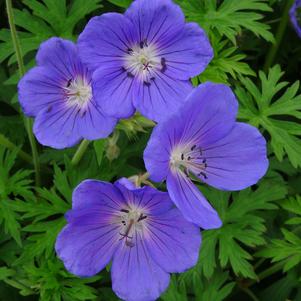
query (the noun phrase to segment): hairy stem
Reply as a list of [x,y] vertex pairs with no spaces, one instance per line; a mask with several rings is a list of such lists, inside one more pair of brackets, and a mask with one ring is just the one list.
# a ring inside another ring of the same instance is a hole
[[87,149],[90,142],[90,141],[84,139],[80,144],[73,157],[71,161],[71,164],[74,166],[78,164],[82,158],[84,154]]
[[[18,65],[19,74],[21,78],[25,73],[25,69],[20,44],[18,38],[16,29],[14,19],[12,4],[12,0],[6,0],[6,6],[11,35],[12,40]],[[36,142],[32,130],[32,120],[28,118],[24,117],[24,122],[31,148],[32,155],[35,172],[35,182],[38,187],[40,184],[40,167],[37,148]]]
[[31,164],[33,159],[32,158],[30,155],[20,149],[13,143],[4,136],[5,135],[0,134],[0,145],[1,145],[12,151],[18,149],[18,154],[20,158]]
[[289,10],[292,5],[293,5],[294,1],[295,0],[287,0],[286,4],[284,8],[282,16],[276,32],[275,39],[276,40],[274,44],[270,47],[268,54],[267,54],[263,70],[267,72],[269,68],[270,68],[274,61],[280,45],[282,41],[287,25],[289,17]]

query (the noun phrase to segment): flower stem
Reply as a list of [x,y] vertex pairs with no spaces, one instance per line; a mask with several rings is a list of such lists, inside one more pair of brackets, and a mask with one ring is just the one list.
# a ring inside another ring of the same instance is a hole
[[74,166],[78,164],[82,158],[84,154],[87,149],[90,142],[90,141],[84,139],[80,144],[73,157],[71,161],[71,164]]
[[257,297],[250,289],[246,288],[242,288],[243,291],[254,301],[259,301],[259,299]]
[[277,263],[271,267],[258,274],[258,278],[260,281],[263,280],[263,279],[268,277],[275,273],[276,273],[282,270],[285,262],[281,261]]
[[[18,147],[6,138],[4,135],[0,134],[0,145],[1,145],[7,148],[7,149],[12,150],[18,149]],[[19,157],[26,161],[27,162],[31,164],[33,160],[31,156],[25,152],[20,149],[19,148],[18,153]]]
[[[14,19],[12,4],[12,0],[6,0],[6,6],[11,35],[12,40],[17,60],[19,73],[20,77],[22,77],[25,73],[25,69],[23,61],[22,53],[16,30]],[[33,157],[33,161],[35,172],[35,182],[38,187],[40,184],[40,167],[37,148],[36,142],[32,131],[32,123],[31,119],[24,117],[24,122],[31,148],[32,155]]]
[[293,5],[294,1],[295,0],[288,0],[285,5],[281,19],[276,32],[275,39],[275,43],[271,46],[267,55],[266,58],[263,70],[264,70],[266,73],[273,63],[276,55],[278,51],[280,45],[282,41],[282,39],[286,29],[289,17],[289,10],[292,5]]

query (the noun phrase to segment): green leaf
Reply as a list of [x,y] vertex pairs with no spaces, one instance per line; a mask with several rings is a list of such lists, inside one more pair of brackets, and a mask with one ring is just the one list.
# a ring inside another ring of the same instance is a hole
[[107,0],[113,4],[123,8],[128,8],[129,6],[132,2],[132,0]]
[[245,247],[252,248],[266,244],[263,235],[266,230],[264,218],[259,215],[262,210],[269,210],[278,208],[272,202],[284,198],[287,192],[286,187],[269,180],[262,182],[256,190],[247,189],[237,193],[232,193],[232,203],[230,197],[230,193],[222,192],[207,188],[203,188],[202,190],[210,201],[213,201],[215,207],[218,211],[224,225],[220,229],[207,231],[203,232],[203,242],[197,269],[203,272],[207,279],[211,277],[217,265],[216,260],[215,250],[218,251],[217,255],[219,260],[219,264],[224,268],[230,265],[236,275],[240,275],[244,277],[256,279],[257,277],[250,262],[252,256]]
[[11,198],[16,197],[21,197],[30,200],[34,199],[34,196],[32,192],[31,187],[32,180],[30,179],[31,171],[27,170],[18,170],[13,174],[13,170],[18,151],[18,149],[11,152],[0,146],[0,221],[4,226],[5,233],[10,234],[21,247],[21,240],[20,231],[21,227],[19,222],[20,218],[19,214],[15,210],[15,204],[16,200]]
[[225,300],[227,296],[229,296],[235,286],[235,282],[231,282],[228,280],[229,276],[227,272],[224,273],[218,270],[214,273],[210,279],[206,279],[205,277],[201,276],[197,269],[193,268],[192,269],[182,274],[177,278],[174,276],[172,277],[170,285],[167,291],[161,297],[162,300],[167,301],[186,301],[191,300],[188,296],[194,295],[195,299],[192,300],[205,301],[220,301]]
[[0,280],[4,280],[9,277],[13,276],[15,273],[15,271],[6,267],[0,267]]
[[101,166],[101,164],[103,157],[105,149],[107,142],[107,140],[105,139],[101,139],[99,140],[95,140],[93,144],[97,160],[98,166]]
[[11,201],[9,200],[2,199],[0,202],[0,222],[4,224],[4,227],[5,233],[9,233],[15,240],[20,246],[22,245],[20,233],[20,229],[21,229],[20,225],[18,221],[20,217],[17,213],[15,213],[11,205]]
[[[29,8],[24,10],[14,9],[15,22],[18,27],[26,31],[26,32],[19,31],[18,34],[22,51],[24,56],[31,52],[36,50],[42,42],[53,36],[58,36],[60,37],[74,40],[75,38],[74,31],[77,24],[87,15],[101,7],[100,2],[102,0],[72,0],[70,5],[64,0],[45,0],[41,1],[33,0],[24,0],[23,3]],[[3,41],[0,45],[0,62],[10,57],[9,64],[15,63],[16,59],[9,31],[3,28],[0,32],[0,41]]]
[[[259,75],[261,82],[261,90],[248,78],[240,78],[244,88],[240,87],[236,88],[236,93],[240,101],[240,107],[239,118],[248,122],[267,131],[271,137],[271,147],[278,160],[282,161],[286,154],[294,167],[301,167],[301,140],[298,136],[301,134],[300,125],[296,121],[300,122],[301,116],[301,95],[296,95],[300,85],[298,81],[288,87],[288,82],[281,82],[280,80],[283,75],[279,65],[277,65],[270,69],[267,76],[260,70]],[[293,119],[288,121],[288,118]]]
[[[295,233],[284,228],[282,228],[281,231],[283,235],[283,239],[272,239],[269,244],[266,248],[258,252],[257,255],[267,258],[271,258],[271,261],[274,262],[283,261],[284,264],[283,271],[286,272],[301,263],[301,237]],[[281,203],[281,206],[288,211],[293,213],[298,216],[291,218],[285,223],[294,225],[297,224],[301,225],[301,197],[296,195],[296,198],[290,198]],[[298,228],[294,229],[297,230]]]
[[[24,273],[19,275],[18,283],[26,282],[27,286],[32,288],[40,295],[40,299],[44,301],[64,300],[68,301],[87,300],[95,300],[97,291],[92,287],[86,284],[92,283],[100,279],[100,276],[81,279],[73,276],[65,271],[61,262],[57,258],[53,257],[50,259],[41,261],[41,263],[35,263],[31,260],[24,265]],[[32,294],[33,292],[28,292],[21,290],[20,294]]]
[[237,79],[237,75],[247,75],[254,76],[255,74],[248,64],[241,61],[247,56],[237,52],[238,48],[234,46],[230,46],[228,40],[222,40],[212,35],[211,43],[214,50],[214,57],[213,59],[203,73],[198,76],[199,82],[210,81],[220,83],[229,83],[229,79]]
[[[270,12],[272,10],[266,2],[265,0],[229,0],[225,1],[207,0],[202,1],[198,0],[193,0],[187,1],[177,0],[178,3],[182,8],[188,21],[196,22],[209,33],[213,33],[216,35],[225,36],[235,44],[236,42],[236,36],[242,33],[242,28],[253,32],[256,36],[264,38],[267,41],[274,42],[273,35],[269,32],[270,26],[262,22],[263,16],[260,12]],[[217,2],[220,3],[218,6]]]

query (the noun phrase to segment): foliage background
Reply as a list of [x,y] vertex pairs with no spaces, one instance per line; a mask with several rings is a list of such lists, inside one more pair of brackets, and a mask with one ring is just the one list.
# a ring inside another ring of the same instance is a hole
[[[240,102],[239,119],[254,125],[260,129],[268,141],[270,165],[269,172],[258,185],[240,192],[222,192],[204,186],[200,188],[219,212],[223,222],[223,228],[203,232],[203,245],[197,266],[181,275],[173,275],[170,287],[160,300],[173,301],[271,300],[276,301],[301,300],[301,173],[301,96],[299,88],[301,43],[288,21],[288,10],[293,0],[177,0],[185,13],[187,20],[199,23],[208,33],[215,52],[215,57],[204,73],[193,79],[194,85],[207,80],[231,84]],[[74,187],[84,178],[95,178],[111,181],[123,176],[128,177],[144,173],[142,154],[153,124],[137,115],[133,119],[121,121],[112,137],[90,143],[79,163],[73,158],[76,148],[60,151],[38,146],[41,178],[40,184],[36,186],[31,150],[17,98],[18,67],[8,24],[4,0],[0,0],[0,224],[0,300],[27,300],[58,301],[97,300],[112,301],[117,299],[111,289],[109,268],[93,278],[79,279],[66,272],[62,264],[55,256],[53,247],[57,234],[65,223],[64,214],[71,206],[71,194]],[[132,0],[23,0],[13,2],[15,20],[26,70],[35,64],[34,57],[40,43],[53,35],[75,40],[90,17],[109,11],[123,11]]]

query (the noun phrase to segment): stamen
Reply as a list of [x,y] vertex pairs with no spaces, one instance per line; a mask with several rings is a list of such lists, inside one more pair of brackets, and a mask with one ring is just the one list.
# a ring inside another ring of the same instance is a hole
[[206,172],[201,172],[197,175],[199,176],[203,176],[206,180],[208,178],[206,174],[204,173]]
[[63,88],[65,95],[67,101],[69,105],[73,106],[76,105],[79,109],[80,110],[87,105],[87,103],[91,100],[92,96],[92,89],[91,84],[88,79],[83,76],[79,75],[76,77],[68,80],[66,84]]
[[134,76],[131,72],[127,72],[127,77],[132,78],[134,78]]
[[138,218],[137,222],[139,222],[147,218],[147,216],[145,216],[141,213],[140,217]]
[[185,146],[176,148],[172,153],[170,159],[171,168],[172,167],[176,169],[180,169],[188,178],[191,172],[192,173],[198,176],[203,176],[206,180],[208,177],[206,172],[207,164],[207,159],[203,155],[201,148],[196,145],[191,146]]
[[166,64],[166,60],[163,56],[161,59],[161,66],[162,64],[161,72],[164,73],[165,72],[167,68]]
[[139,231],[143,231],[145,224],[141,221],[146,220],[147,216],[137,208],[131,208],[127,209],[123,208],[119,211],[126,214],[119,215],[121,219],[118,221],[121,222],[123,231],[119,232],[121,236],[120,241],[124,239],[125,239],[125,245],[129,247],[133,247],[135,244],[131,241],[138,230]]
[[[138,77],[141,81],[141,83],[145,82],[149,82],[155,78],[155,71],[161,70],[162,66],[160,63],[161,59],[157,55],[157,50],[155,46],[148,43],[146,39],[139,41],[139,43],[133,46],[127,49],[127,53],[125,57],[124,67],[121,69],[126,72],[130,72],[131,73],[126,75],[129,77]],[[163,62],[164,65],[164,59]],[[145,85],[148,86],[148,84]]]
[[129,233],[134,223],[134,221],[132,218],[129,223],[127,228],[126,229],[125,233],[121,233],[119,234],[123,237],[119,240],[121,240],[125,238],[130,238],[130,239],[133,237],[129,237]]
[[144,81],[143,84],[148,87],[151,86],[151,83]]

